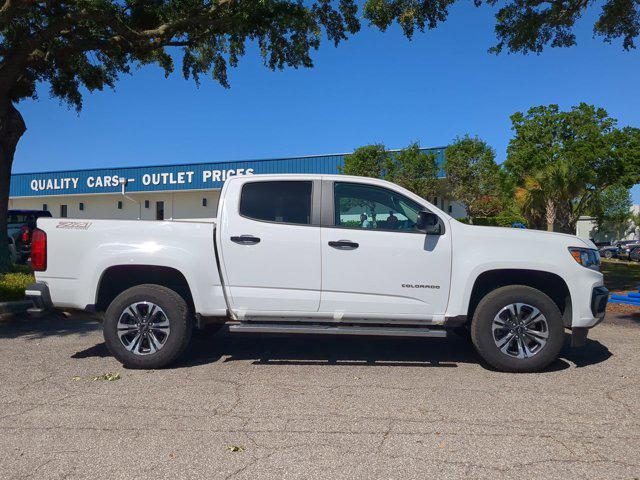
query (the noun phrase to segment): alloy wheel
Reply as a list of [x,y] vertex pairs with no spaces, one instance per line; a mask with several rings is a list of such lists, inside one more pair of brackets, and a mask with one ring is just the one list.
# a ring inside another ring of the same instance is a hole
[[495,344],[503,354],[520,359],[529,358],[539,353],[546,345],[549,335],[549,327],[546,317],[536,307],[523,303],[513,303],[502,308],[494,318],[492,325],[492,333]]
[[162,308],[153,303],[144,301],[134,303],[125,308],[120,317],[117,324],[118,336],[123,346],[129,351],[137,355],[146,355],[153,354],[160,350],[166,343],[170,333],[170,323],[168,318]]

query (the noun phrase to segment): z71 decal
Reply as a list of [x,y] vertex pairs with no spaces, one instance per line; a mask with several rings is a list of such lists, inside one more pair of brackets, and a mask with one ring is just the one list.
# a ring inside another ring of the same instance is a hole
[[91,226],[91,222],[71,221],[62,221],[57,224],[56,228],[65,229],[83,230],[87,230]]

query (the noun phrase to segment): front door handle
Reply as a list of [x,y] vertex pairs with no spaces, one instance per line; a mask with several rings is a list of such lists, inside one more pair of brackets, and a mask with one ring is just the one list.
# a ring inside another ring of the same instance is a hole
[[234,236],[230,237],[231,241],[242,245],[253,245],[259,243],[261,239],[257,237],[250,235],[243,235],[239,236]]
[[328,245],[334,248],[342,250],[353,250],[359,247],[359,243],[353,242],[349,240],[339,240],[337,241],[330,241],[329,240]]

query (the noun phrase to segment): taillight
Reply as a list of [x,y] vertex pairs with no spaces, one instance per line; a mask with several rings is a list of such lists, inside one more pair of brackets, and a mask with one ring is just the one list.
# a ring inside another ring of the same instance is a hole
[[47,266],[47,256],[46,233],[42,230],[35,228],[32,233],[31,250],[31,266],[34,271],[45,271]]
[[28,243],[29,241],[29,229],[26,225],[21,228],[22,232],[21,237],[23,243]]

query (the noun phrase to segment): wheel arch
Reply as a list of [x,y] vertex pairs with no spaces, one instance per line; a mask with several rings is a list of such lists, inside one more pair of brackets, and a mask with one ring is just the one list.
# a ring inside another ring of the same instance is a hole
[[139,264],[127,264],[125,265],[112,265],[105,269],[100,276],[96,291],[94,308],[98,311],[105,311],[116,296],[128,289],[137,285],[146,284],[154,284],[166,287],[176,292],[183,297],[191,311],[195,313],[195,307],[192,292],[187,279],[184,274],[175,268],[167,266]]
[[559,274],[542,270],[515,268],[500,268],[484,271],[477,276],[472,287],[467,308],[467,321],[470,322],[477,306],[482,298],[495,289],[510,285],[522,285],[534,288],[546,294],[558,307],[562,315],[564,326],[570,326],[572,319],[572,306],[570,290],[566,281]]

